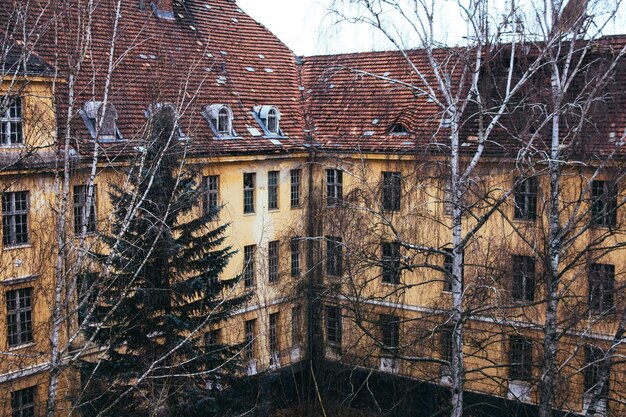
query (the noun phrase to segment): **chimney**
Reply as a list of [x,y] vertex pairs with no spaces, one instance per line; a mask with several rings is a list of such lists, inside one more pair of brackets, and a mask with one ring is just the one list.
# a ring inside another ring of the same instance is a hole
[[151,5],[152,9],[156,16],[160,19],[165,19],[172,20],[174,19],[173,4],[173,0],[152,0]]

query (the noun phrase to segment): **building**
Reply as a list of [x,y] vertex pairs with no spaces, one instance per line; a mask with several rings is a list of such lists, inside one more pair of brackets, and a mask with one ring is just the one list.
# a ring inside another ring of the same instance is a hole
[[[79,322],[81,296],[76,297],[81,256],[109,226],[113,209],[107,195],[112,186],[124,184],[123,170],[137,153],[151,109],[169,104],[177,111],[179,140],[188,147],[187,165],[195,169],[206,190],[206,205],[223,206],[219,219],[230,223],[228,243],[238,250],[224,274],[243,277],[238,291],[254,294],[246,307],[234,313],[228,325],[208,332],[209,337],[247,345],[242,354],[248,375],[299,372],[333,370],[375,370],[377,374],[423,382],[433,392],[444,392],[451,382],[452,334],[450,315],[453,283],[450,229],[452,212],[445,143],[451,123],[428,95],[415,93],[402,55],[392,52],[297,58],[279,40],[229,0],[135,1],[101,4],[89,14],[78,7],[43,8],[40,15],[18,19],[8,4],[0,12],[14,32],[3,37],[14,46],[3,58],[2,92],[9,104],[3,114],[0,170],[3,198],[2,296],[8,309],[0,317],[0,352],[8,358],[0,366],[0,400],[6,415],[44,415],[51,370],[60,371],[57,414],[67,413],[77,386],[69,358],[98,352],[84,351]],[[464,304],[471,313],[465,322],[466,391],[500,400],[508,406],[537,403],[545,308],[541,260],[537,257],[546,205],[541,191],[549,188],[542,171],[521,182],[514,146],[504,140],[500,138],[486,153],[463,201],[467,213],[482,213],[503,195],[500,208],[465,247]],[[608,169],[568,167],[563,182],[570,203],[583,207],[577,225],[596,223],[575,242],[610,242],[606,254],[572,249],[570,271],[564,273],[559,361],[561,370],[554,408],[582,413],[589,405],[590,393],[603,376],[604,352],[623,353],[620,315],[624,312],[621,220],[622,190],[610,186],[622,178],[624,71],[608,85],[614,90],[583,128],[596,127],[591,141],[588,129],[578,153],[596,162],[617,149]],[[610,402],[602,395],[596,410],[601,416],[623,413],[623,365],[616,363],[610,369]],[[466,158],[478,147],[470,119],[462,135]],[[18,43],[20,25],[37,29],[38,39]],[[619,52],[625,38],[617,36],[603,42]],[[429,71],[422,50],[411,57]],[[349,376],[338,371],[338,385],[350,385]],[[502,123],[529,130],[512,117]],[[63,307],[54,321],[54,305]],[[614,54],[599,46],[600,54]]]

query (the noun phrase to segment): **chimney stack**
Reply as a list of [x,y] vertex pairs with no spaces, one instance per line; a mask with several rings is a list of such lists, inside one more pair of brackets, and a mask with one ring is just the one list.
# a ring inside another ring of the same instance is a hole
[[167,19],[174,20],[173,4],[173,0],[152,0],[151,6],[154,12],[158,18],[163,19]]

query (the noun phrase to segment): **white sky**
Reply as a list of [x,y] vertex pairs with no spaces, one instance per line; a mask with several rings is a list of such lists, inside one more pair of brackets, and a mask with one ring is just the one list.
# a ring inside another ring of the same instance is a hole
[[[386,49],[396,49],[380,33],[365,24],[340,23],[336,25],[337,17],[328,12],[334,0],[236,0],[239,7],[270,30],[298,55],[308,55],[368,51]],[[435,0],[439,11],[440,19],[437,26],[441,28],[441,35],[437,38],[447,43],[457,43],[467,32],[467,25],[453,6],[457,1],[443,0]],[[626,33],[626,1],[620,8],[618,15],[604,33]],[[407,43],[404,47],[415,47],[418,43],[408,35],[411,31],[406,27],[400,30]],[[528,7],[538,0],[517,0],[518,7]],[[489,6],[502,7],[511,0],[493,0]],[[606,4],[614,4],[620,0],[606,0]],[[347,8],[349,14],[357,15],[354,9]],[[396,23],[393,18],[389,17],[389,22]],[[498,11],[492,14],[498,16]]]

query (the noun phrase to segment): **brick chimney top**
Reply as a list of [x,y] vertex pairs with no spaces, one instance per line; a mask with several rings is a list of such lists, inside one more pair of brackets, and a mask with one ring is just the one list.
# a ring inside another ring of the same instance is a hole
[[173,0],[152,0],[151,6],[156,16],[161,19],[166,19],[173,20],[175,17],[173,11]]

